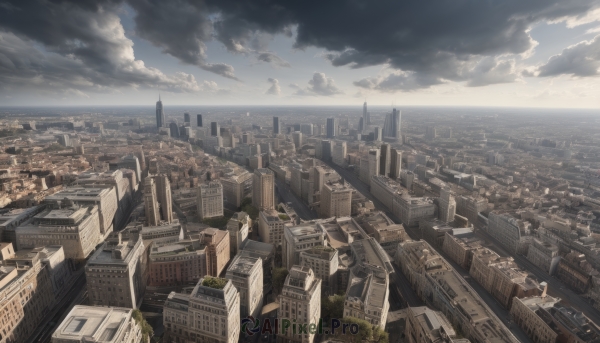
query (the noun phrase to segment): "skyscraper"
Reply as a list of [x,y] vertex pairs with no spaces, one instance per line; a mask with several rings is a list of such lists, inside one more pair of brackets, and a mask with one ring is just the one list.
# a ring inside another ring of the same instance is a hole
[[274,174],[270,169],[259,168],[254,171],[253,182],[253,195],[252,202],[253,206],[262,211],[267,210],[274,209],[275,205],[274,194],[274,189],[275,185]]
[[180,136],[180,130],[176,122],[174,121],[172,121],[169,125],[170,132],[170,136],[173,138],[179,138]]
[[394,141],[401,141],[401,112],[396,109],[392,109],[394,110],[386,116],[384,125],[383,134],[384,137]]
[[337,136],[338,128],[338,123],[336,118],[328,118],[327,121],[327,128],[326,130],[327,134],[327,138],[333,138]]
[[391,149],[390,177],[394,179],[396,179],[400,176],[402,159],[402,152],[398,150],[394,149]]
[[439,207],[439,219],[446,223],[453,221],[456,213],[456,201],[449,188],[443,188],[440,190]]
[[203,127],[203,123],[202,114],[197,114],[197,127]]
[[274,116],[273,119],[273,133],[276,134],[280,134],[280,130],[281,128],[279,120],[279,117]]
[[220,136],[220,127],[218,123],[219,122],[211,122],[211,136],[218,137]]
[[190,118],[190,114],[189,112],[185,112],[184,115],[184,124],[189,124],[191,122]]
[[166,175],[159,175],[154,177],[156,185],[156,193],[160,207],[161,216],[163,221],[170,223],[173,221],[172,206],[172,198],[171,193],[170,182]]
[[165,125],[165,116],[161,99],[159,94],[159,99],[156,103],[156,118],[157,128],[164,127]]
[[391,160],[391,154],[390,145],[388,144],[382,144],[381,146],[380,161],[380,169],[379,171],[380,175],[389,176],[390,172]]
[[367,102],[365,101],[363,105],[363,114],[362,118],[363,122],[363,126],[362,130],[365,130],[367,126],[370,122],[369,114],[367,111]]
[[364,119],[362,116],[360,119],[359,117],[358,130],[360,133],[364,133],[365,130]]

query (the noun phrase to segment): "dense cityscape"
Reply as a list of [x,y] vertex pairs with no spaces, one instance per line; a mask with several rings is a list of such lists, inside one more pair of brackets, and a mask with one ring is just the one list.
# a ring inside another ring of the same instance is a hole
[[[206,108],[196,111],[172,108],[159,99],[152,114],[147,108],[73,109],[4,109],[0,125],[2,156],[0,204],[2,342],[335,342],[339,341],[390,342],[596,342],[600,340],[600,186],[597,118],[584,111],[520,115],[518,110],[442,108],[369,108],[366,101],[362,107]],[[554,119],[540,126],[539,114]]]

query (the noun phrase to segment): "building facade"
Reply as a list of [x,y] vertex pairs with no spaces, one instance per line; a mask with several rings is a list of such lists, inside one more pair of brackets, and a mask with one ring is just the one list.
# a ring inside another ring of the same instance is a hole
[[350,216],[351,214],[352,189],[344,184],[334,183],[327,183],[323,185],[321,192],[321,199],[320,203],[321,217],[325,218],[336,217],[343,217]]
[[250,315],[255,318],[259,318],[263,302],[263,271],[261,258],[257,257],[253,257],[246,255],[236,255],[227,270],[225,277],[233,283],[239,293],[240,301],[240,317],[244,318]]
[[[294,265],[290,268],[281,293],[279,296],[279,309],[278,314],[279,318],[285,318],[295,323],[304,324],[308,327],[313,324],[318,325],[321,312],[321,280],[315,277],[314,273],[311,268]],[[310,343],[314,342],[315,337],[314,330],[307,333],[299,334],[288,328],[284,334],[278,334],[277,340],[283,342],[293,342]]]
[[212,181],[207,184],[200,185],[198,193],[198,207],[197,211],[198,215],[201,220],[206,218],[219,217],[223,216],[223,185],[218,181]]
[[275,198],[274,194],[275,184],[275,180],[274,173],[269,169],[258,168],[254,171],[253,180],[253,195],[252,202],[253,206],[261,211],[273,209],[275,208]]

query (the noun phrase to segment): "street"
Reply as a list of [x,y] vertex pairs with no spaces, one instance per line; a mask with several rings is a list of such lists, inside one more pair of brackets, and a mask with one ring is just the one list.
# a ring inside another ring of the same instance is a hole
[[[518,326],[509,324],[510,317],[508,310],[502,307],[482,286],[475,282],[468,282],[475,291],[487,305],[503,322],[521,342],[532,342],[526,334]],[[388,217],[397,223],[402,223],[399,219],[392,215],[385,206],[371,194],[369,188],[366,184],[359,180],[355,174],[332,163],[323,161],[337,172],[348,182],[370,200],[372,201],[377,209],[385,212]],[[412,289],[411,285],[402,273],[401,269],[394,264],[397,285],[402,292],[402,295],[410,306],[410,302],[417,303],[418,296],[414,295],[416,299],[411,296],[410,293],[415,294],[414,291],[409,293],[406,288]],[[434,248],[436,252],[446,259],[447,262],[466,280],[471,280],[467,272],[451,260],[441,251]],[[414,228],[405,227],[407,234],[414,240],[420,240],[420,233]],[[399,278],[400,274],[404,278]]]
[[290,188],[286,183],[279,179],[275,178],[278,197],[280,199],[286,204],[291,203],[291,205],[301,219],[306,220],[310,220],[318,218],[316,211],[310,209],[306,203],[302,199],[298,197],[292,192]]

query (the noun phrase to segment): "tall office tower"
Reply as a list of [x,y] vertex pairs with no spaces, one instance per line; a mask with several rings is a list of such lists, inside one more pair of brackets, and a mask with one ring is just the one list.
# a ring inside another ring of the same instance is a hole
[[262,211],[276,208],[275,207],[275,202],[274,189],[275,185],[274,174],[270,169],[259,168],[254,171],[253,182],[253,195],[252,202],[253,206]]
[[303,141],[303,137],[302,132],[298,131],[296,131],[292,133],[292,137],[296,150],[300,149],[302,147]]
[[179,138],[180,136],[180,131],[178,126],[176,122],[174,121],[169,124],[170,134],[170,136],[173,138]]
[[306,136],[313,136],[314,134],[314,127],[312,123],[303,123],[305,124],[301,124],[300,131]]
[[[369,123],[369,119],[368,117],[369,115],[367,111],[367,102],[365,101],[363,105],[363,113],[362,117],[363,123],[363,130],[366,129],[366,128]],[[362,133],[362,130],[361,131]]]
[[347,145],[346,141],[337,141],[334,145],[332,155],[332,161],[337,165],[345,167],[346,166],[347,152]]
[[197,206],[197,212],[200,219],[223,216],[223,185],[218,181],[212,181],[207,184],[203,184],[199,187]]
[[220,125],[217,123],[219,122],[211,122],[211,136],[216,137],[220,137]]
[[160,204],[161,216],[163,221],[169,223],[173,222],[172,203],[172,198],[171,191],[170,182],[166,175],[160,175],[155,177],[157,198]]
[[371,184],[371,177],[374,176],[379,175],[380,161],[380,149],[370,149],[367,154],[361,157],[360,161],[359,178],[365,183],[369,185]]
[[437,135],[436,128],[433,126],[427,126],[426,128],[425,139],[428,140],[433,140],[435,139]]
[[203,121],[202,114],[197,114],[197,127],[203,127]]
[[281,128],[280,124],[279,117],[275,116],[273,118],[273,133],[276,134],[280,134],[281,132]]
[[161,99],[159,94],[159,99],[156,103],[156,118],[157,128],[160,128],[165,126],[165,116]]
[[338,130],[338,123],[337,118],[328,118],[327,121],[327,128],[326,130],[327,134],[327,138],[333,138],[337,136]]
[[374,128],[374,133],[373,140],[378,142],[382,141],[383,135],[381,127],[378,127],[378,126]]
[[449,188],[442,188],[440,192],[439,205],[439,219],[446,223],[453,221],[456,213],[456,201]]
[[184,124],[188,124],[189,125],[191,121],[190,117],[190,113],[188,112],[184,112]]
[[328,140],[323,140],[322,142],[321,140],[322,150],[322,159],[325,161],[330,161],[332,160],[333,152],[333,146],[332,141]]
[[148,226],[158,226],[160,219],[159,205],[157,199],[157,194],[155,180],[151,177],[146,177],[144,184],[144,193],[145,215]]
[[358,130],[360,133],[364,133],[365,130],[364,119],[362,116],[361,118],[359,118],[358,126]]
[[391,167],[391,148],[389,144],[382,144],[381,146],[380,159],[380,168],[379,173],[380,175],[389,176]]
[[401,112],[396,109],[392,109],[394,110],[386,116],[384,125],[383,134],[384,137],[393,141],[401,141]]
[[390,177],[394,179],[395,179],[399,178],[401,170],[402,156],[402,152],[396,149],[391,149]]
[[[314,327],[318,324],[321,313],[321,280],[315,277],[313,270],[310,267],[294,265],[290,270],[283,287],[279,300],[280,308],[279,313],[280,317],[289,319],[295,323],[302,323],[308,327]],[[281,336],[286,342],[314,343],[315,330],[308,330],[303,335],[288,328],[283,334],[278,335],[278,340]]]

